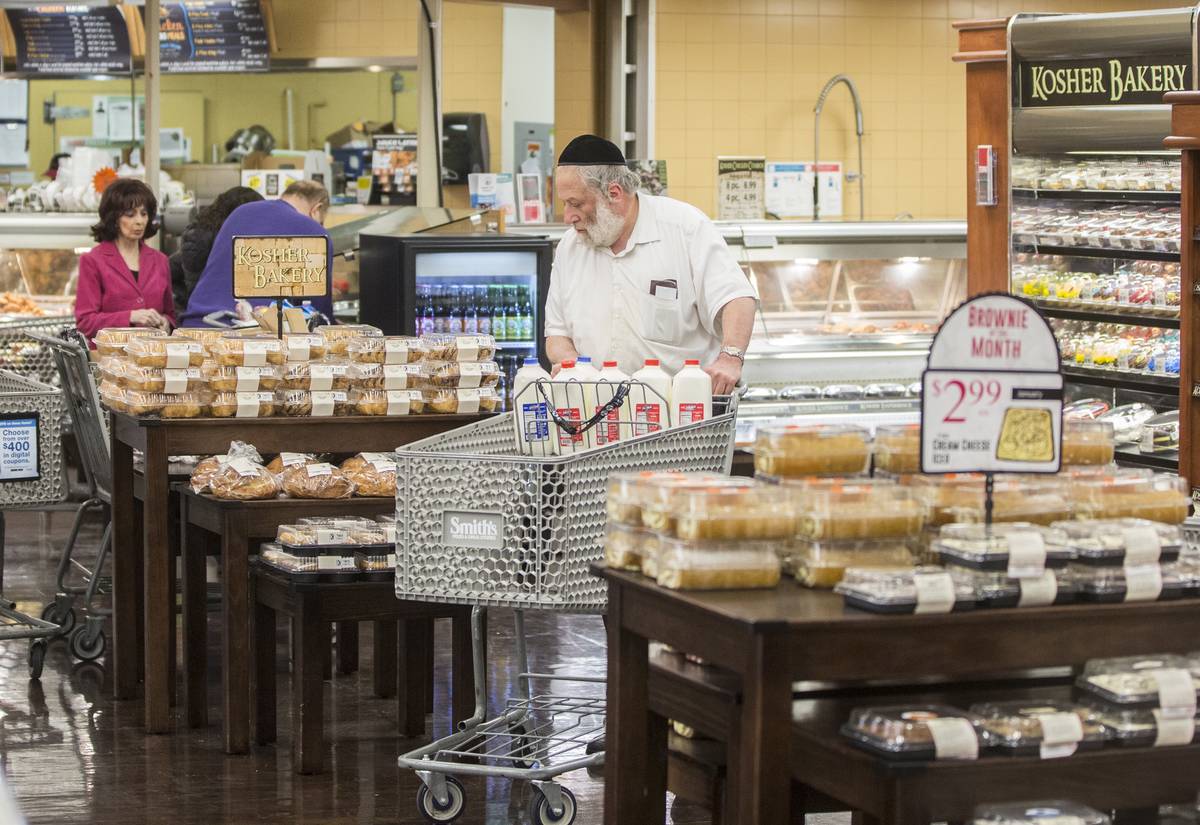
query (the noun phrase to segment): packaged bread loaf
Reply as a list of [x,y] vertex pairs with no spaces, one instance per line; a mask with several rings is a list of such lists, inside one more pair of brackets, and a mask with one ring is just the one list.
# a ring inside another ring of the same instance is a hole
[[281,385],[283,389],[322,391],[347,390],[350,385],[349,376],[350,364],[343,359],[334,357],[324,361],[298,362],[288,362],[283,368]]
[[327,463],[292,466],[284,470],[280,477],[281,487],[286,494],[295,498],[316,499],[344,499],[353,496],[355,486],[339,468]]
[[121,356],[125,355],[127,343],[135,337],[162,337],[161,331],[155,328],[139,327],[116,327],[99,330],[93,340],[98,356]]
[[874,454],[875,470],[894,475],[920,473],[920,424],[905,424],[903,425],[883,425],[876,428],[873,448]]
[[283,347],[286,360],[290,362],[302,362],[322,359],[327,354],[327,345],[325,340],[321,335],[314,333],[289,333],[282,336]]
[[912,488],[880,479],[836,479],[831,481],[815,478],[787,485],[796,511],[798,536],[815,540],[852,540],[915,536],[921,532],[925,518],[925,507]]
[[485,387],[476,389],[448,389],[423,391],[424,408],[426,412],[445,414],[461,414],[492,413],[498,409],[500,399],[494,389]]
[[672,589],[742,589],[775,587],[779,582],[781,571],[777,551],[770,543],[754,542],[728,542],[712,544],[700,549],[690,542],[673,539],[662,539],[662,545],[657,554],[657,584]]
[[227,392],[216,394],[213,398],[211,406],[212,416],[219,417],[257,418],[274,416],[276,412],[276,403],[275,394],[270,392]]
[[225,466],[230,460],[229,456],[224,454],[207,457],[198,462],[191,475],[189,483],[192,490],[197,493],[209,492],[211,480],[215,474]]
[[130,362],[139,366],[176,369],[190,367],[199,367],[204,362],[205,352],[203,345],[196,342],[169,337],[161,334],[157,336],[143,336],[131,338],[125,345],[125,353]]
[[428,375],[424,364],[399,364],[353,363],[348,368],[348,382],[351,388],[363,390],[396,390],[419,389],[422,384],[422,379]]
[[430,388],[465,388],[492,387],[498,384],[501,372],[495,361],[467,362],[443,362],[429,361],[423,365],[425,369],[421,379]]
[[235,500],[261,500],[275,497],[279,491],[279,485],[275,476],[264,467],[246,458],[235,458],[213,473],[209,481],[209,487],[212,495],[217,498]]
[[278,455],[267,465],[267,469],[278,475],[291,466],[319,463],[318,458],[314,455],[305,453],[287,452],[283,452]]
[[126,363],[120,371],[119,383],[128,389],[150,393],[164,393],[173,395],[189,392],[198,392],[208,389],[208,383],[200,368],[190,367],[179,369],[165,369],[139,366]]
[[361,453],[346,460],[341,466],[341,470],[354,485],[356,497],[394,497],[396,493],[396,481],[397,465],[390,455],[379,453]]
[[427,349],[420,339],[408,336],[374,336],[366,335],[349,339],[346,348],[346,353],[350,360],[358,363],[405,364],[415,363],[423,359],[427,353]]
[[756,540],[789,540],[794,535],[797,525],[786,489],[764,484],[743,484],[744,479],[727,478],[709,482],[688,483],[661,487],[663,506],[648,506],[643,509],[643,520],[647,527],[665,535],[692,542]]
[[396,416],[422,413],[425,409],[424,394],[418,390],[371,390],[351,390],[350,395],[350,406],[354,414],[372,416]]
[[362,324],[345,324],[341,325],[330,325],[318,327],[316,331],[325,341],[327,355],[346,356],[349,341],[355,338],[365,336],[382,336],[382,332],[378,327]]
[[286,361],[282,343],[279,339],[268,335],[243,336],[235,334],[227,334],[212,344],[210,349],[218,364],[225,366],[252,366],[281,365]]
[[303,416],[320,417],[341,416],[349,414],[350,409],[348,395],[345,391],[325,391],[283,390],[278,393],[278,407],[281,414],[287,416]]
[[1075,515],[1081,518],[1138,518],[1170,524],[1180,524],[1187,518],[1191,503],[1187,481],[1177,475],[1133,470],[1121,470],[1117,472],[1078,477],[1072,484],[1072,495],[1076,506]]
[[865,429],[851,425],[791,424],[773,424],[758,428],[754,450],[756,474],[780,478],[816,475],[856,475],[866,472],[870,456],[869,435]]
[[491,335],[461,335],[440,333],[422,335],[421,340],[427,351],[427,359],[435,361],[454,361],[467,362],[492,360],[496,352],[496,341]]
[[280,383],[280,368],[274,365],[258,366],[224,366],[210,362],[202,369],[211,389],[216,392],[253,392],[274,390]]

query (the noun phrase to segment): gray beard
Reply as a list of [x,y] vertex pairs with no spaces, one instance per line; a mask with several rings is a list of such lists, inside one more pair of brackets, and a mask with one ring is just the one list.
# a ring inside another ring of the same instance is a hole
[[624,228],[624,219],[618,215],[603,200],[598,200],[595,221],[586,227],[580,237],[584,244],[593,248],[604,248],[611,247],[620,236]]

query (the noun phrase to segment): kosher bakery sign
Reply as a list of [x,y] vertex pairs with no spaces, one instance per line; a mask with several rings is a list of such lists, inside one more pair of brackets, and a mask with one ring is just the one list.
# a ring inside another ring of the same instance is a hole
[[1024,62],[1019,65],[1019,81],[1018,100],[1022,108],[1046,107],[1162,104],[1164,93],[1191,89],[1193,69],[1190,53],[1152,57],[1118,57]]
[[1060,470],[1063,386],[1058,345],[1047,321],[1032,303],[1005,293],[976,295],[950,313],[934,339],[923,381],[921,417],[921,470],[926,473],[998,472],[1053,473]]
[[295,298],[320,297],[327,294],[329,282],[329,267],[332,257],[330,241],[325,235],[290,236],[235,236],[232,243],[233,257],[233,293],[236,298]]

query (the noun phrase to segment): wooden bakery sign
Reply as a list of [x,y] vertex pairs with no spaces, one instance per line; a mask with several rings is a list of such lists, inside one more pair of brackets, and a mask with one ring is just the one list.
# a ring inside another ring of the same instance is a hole
[[1150,58],[1121,57],[1032,62],[1019,64],[1019,104],[1024,108],[1059,106],[1162,104],[1164,93],[1192,89],[1192,58],[1190,53]]
[[923,380],[921,419],[921,468],[926,473],[1004,472],[1053,473],[1060,470],[1063,388],[1058,345],[1049,324],[1033,304],[1005,293],[978,295],[959,306],[946,318],[934,340]]
[[324,296],[328,293],[330,263],[332,256],[329,239],[325,235],[291,236],[234,236],[233,241],[233,291],[236,298],[307,298]]

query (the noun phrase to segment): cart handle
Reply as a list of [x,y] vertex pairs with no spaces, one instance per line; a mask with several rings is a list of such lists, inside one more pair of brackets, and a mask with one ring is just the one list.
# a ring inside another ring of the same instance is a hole
[[547,393],[544,380],[535,382],[539,393],[547,405],[547,411],[550,418],[564,431],[571,436],[579,435],[589,430],[623,404],[630,392],[631,382],[627,381],[621,382],[610,400],[597,410],[595,414],[585,421],[574,421],[560,416]]

